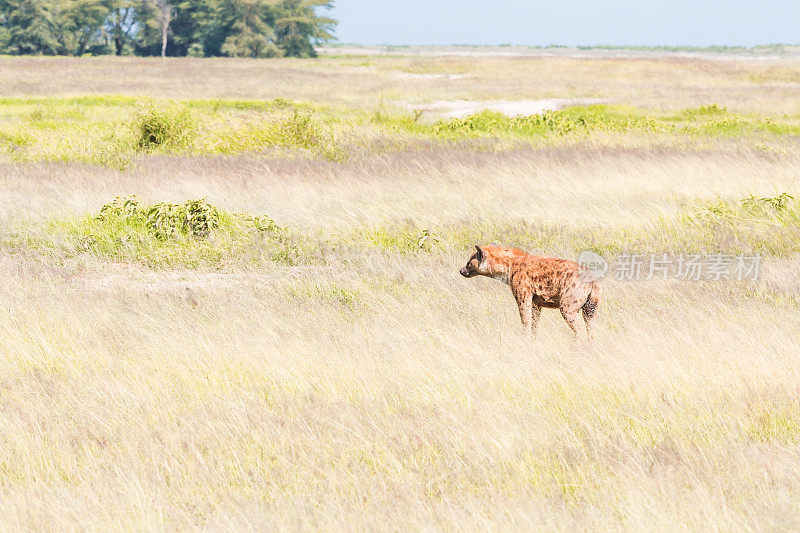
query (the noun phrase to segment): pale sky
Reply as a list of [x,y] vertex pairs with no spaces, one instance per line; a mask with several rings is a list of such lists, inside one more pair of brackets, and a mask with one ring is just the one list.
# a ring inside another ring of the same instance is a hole
[[800,43],[800,0],[517,0],[466,0],[456,1],[434,0],[336,0],[332,16],[340,21],[336,32],[339,42],[365,44],[446,44],[593,45],[602,44],[625,45],[751,45],[777,43]]

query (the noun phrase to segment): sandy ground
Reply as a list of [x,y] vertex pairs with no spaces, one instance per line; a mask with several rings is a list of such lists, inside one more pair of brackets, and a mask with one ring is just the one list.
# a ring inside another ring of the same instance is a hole
[[409,105],[409,109],[416,111],[421,110],[427,114],[445,118],[458,118],[468,116],[484,110],[491,110],[511,116],[528,116],[542,113],[549,110],[563,109],[570,106],[595,104],[603,102],[598,99],[544,99],[540,100],[529,100],[511,101],[507,100],[479,101],[456,100],[452,101],[438,101],[430,103]]

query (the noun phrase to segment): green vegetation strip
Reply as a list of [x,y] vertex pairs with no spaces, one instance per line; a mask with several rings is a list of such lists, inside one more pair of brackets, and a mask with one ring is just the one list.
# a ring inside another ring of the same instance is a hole
[[325,251],[341,254],[351,254],[376,248],[394,254],[439,254],[467,249],[477,242],[496,242],[559,255],[573,255],[588,249],[610,258],[620,253],[667,254],[695,253],[716,254],[755,254],[784,257],[800,253],[800,207],[792,195],[783,193],[774,197],[746,197],[738,202],[720,201],[689,207],[678,217],[659,220],[647,227],[573,230],[525,223],[509,224],[471,224],[430,229],[411,225],[374,228],[327,240],[278,226],[269,216],[231,213],[200,200],[142,205],[134,198],[117,198],[94,214],[79,219],[54,221],[38,229],[9,240],[2,246],[13,250],[22,246],[60,259],[87,254],[112,261],[136,261],[154,268],[194,267],[219,267],[228,264],[262,264],[272,262],[288,265],[312,264],[324,261]]
[[581,136],[602,133],[627,134],[659,134],[718,137],[730,137],[754,134],[800,135],[800,115],[779,117],[764,117],[737,115],[729,112],[724,108],[714,104],[687,109],[673,115],[657,114],[628,106],[593,105],[573,107],[558,111],[546,111],[538,115],[510,117],[494,111],[483,111],[467,117],[442,120],[427,125],[420,120],[422,114],[393,115],[382,109],[375,112],[373,121],[390,129],[428,135],[442,138],[493,137],[542,138],[550,137]]
[[584,250],[591,250],[608,258],[623,253],[660,254],[755,254],[784,257],[800,253],[800,206],[795,198],[786,192],[773,197],[761,197],[749,196],[737,202],[722,200],[686,207],[680,216],[659,219],[645,226],[630,228],[590,228],[577,230],[525,222],[492,224],[482,223],[427,229],[410,226],[372,228],[359,236],[369,244],[393,253],[408,254],[448,249],[455,250],[468,249],[476,243],[493,242],[556,254],[574,255]]
[[298,150],[316,156],[338,159],[342,156],[330,120],[325,117],[326,111],[281,99],[264,101],[216,100],[174,101],[157,101],[111,96],[107,97],[0,99],[0,152],[13,161],[78,161],[125,169],[137,157],[151,153],[205,155],[256,152],[272,149]]
[[738,115],[716,105],[687,109],[670,115],[626,106],[598,105],[546,112],[530,116],[509,117],[495,112],[484,111],[468,117],[428,121],[419,113],[407,114],[392,112],[382,105],[372,113],[342,109],[336,110],[280,99],[259,101],[247,100],[212,100],[158,101],[121,96],[88,96],[69,98],[0,98],[0,156],[12,161],[77,161],[125,169],[139,157],[155,153],[164,154],[205,155],[290,151],[342,162],[352,150],[369,146],[369,141],[388,137],[400,142],[424,139],[448,142],[475,138],[537,143],[560,139],[570,143],[598,139],[609,143],[622,142],[626,135],[653,138],[695,137],[714,138],[800,136],[800,114],[775,117]]

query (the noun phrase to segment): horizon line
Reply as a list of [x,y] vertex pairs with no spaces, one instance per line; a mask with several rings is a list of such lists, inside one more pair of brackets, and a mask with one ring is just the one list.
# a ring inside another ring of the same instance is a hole
[[439,43],[414,44],[370,43],[331,41],[318,44],[317,46],[339,45],[371,47],[488,47],[514,47],[537,48],[694,48],[698,49],[721,48],[729,48],[750,49],[766,47],[800,47],[800,42],[794,43],[777,42],[773,43],[763,43],[752,45],[719,44],[703,45],[681,44],[663,44],[655,45],[633,44],[614,44],[604,43],[587,45],[583,44],[558,44],[552,43],[545,45],[506,43],[489,44],[483,43],[472,44],[468,43],[451,43],[447,44]]

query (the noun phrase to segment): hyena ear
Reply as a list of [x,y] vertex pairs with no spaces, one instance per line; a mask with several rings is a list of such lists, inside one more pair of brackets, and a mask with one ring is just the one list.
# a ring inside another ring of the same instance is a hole
[[484,253],[482,249],[479,245],[475,245],[475,247],[477,251],[477,255],[479,260],[482,260],[483,258]]

